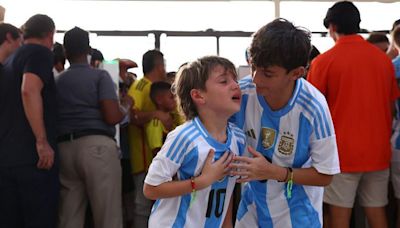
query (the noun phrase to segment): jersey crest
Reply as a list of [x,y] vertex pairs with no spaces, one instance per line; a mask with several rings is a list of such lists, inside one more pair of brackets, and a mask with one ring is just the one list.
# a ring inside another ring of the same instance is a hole
[[278,150],[281,154],[286,155],[290,155],[293,153],[294,143],[295,141],[293,136],[294,135],[289,132],[284,132],[282,137],[280,139],[278,147]]
[[266,150],[272,147],[273,147],[275,141],[276,133],[275,129],[270,128],[266,127],[262,127],[261,132],[262,140],[262,144],[264,148]]

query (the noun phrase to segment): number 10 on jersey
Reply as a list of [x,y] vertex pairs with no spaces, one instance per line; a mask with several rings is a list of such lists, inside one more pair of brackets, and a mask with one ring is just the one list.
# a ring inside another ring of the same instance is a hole
[[223,213],[224,206],[226,193],[226,189],[212,189],[209,194],[208,204],[206,213],[206,217],[209,218],[212,216],[212,212],[216,218],[219,218]]

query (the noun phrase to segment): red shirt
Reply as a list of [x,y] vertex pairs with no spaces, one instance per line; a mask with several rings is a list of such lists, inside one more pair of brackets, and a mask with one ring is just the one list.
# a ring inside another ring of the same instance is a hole
[[394,68],[390,59],[380,50],[367,42],[360,35],[347,35],[339,38],[334,47],[316,58],[312,63],[307,79],[325,95],[331,112],[336,134],[340,164],[342,172],[361,172],[381,170],[389,167],[391,156],[391,148],[390,143],[393,101],[400,95],[395,78]]

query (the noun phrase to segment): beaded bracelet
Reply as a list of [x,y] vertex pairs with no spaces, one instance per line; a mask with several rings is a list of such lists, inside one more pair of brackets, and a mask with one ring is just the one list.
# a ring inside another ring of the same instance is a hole
[[190,206],[189,206],[190,208],[196,199],[196,192],[197,194],[196,190],[195,177],[191,177],[191,183],[190,181],[192,192],[191,190],[191,195]]
[[286,170],[286,174],[284,179],[282,180],[276,180],[279,182],[287,182],[288,179],[290,174],[289,173],[289,168],[287,167],[284,169]]

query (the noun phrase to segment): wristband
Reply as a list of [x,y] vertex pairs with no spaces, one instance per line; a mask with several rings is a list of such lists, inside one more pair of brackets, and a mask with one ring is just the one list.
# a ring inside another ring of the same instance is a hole
[[284,179],[282,180],[278,180],[278,182],[287,182],[287,181],[289,177],[289,168],[287,167],[284,169],[286,170],[286,174]]
[[191,180],[191,186],[192,192],[195,192],[196,191],[196,187],[194,179],[194,177],[192,177]]
[[287,195],[288,199],[290,199],[292,195],[293,179],[293,172],[292,168],[288,167],[289,173],[288,177],[289,175],[289,177],[287,181],[287,185],[286,189],[287,191]]
[[196,190],[195,177],[191,177],[190,181],[191,187],[191,197],[190,204],[189,208],[190,208],[196,199],[196,192],[197,194]]

